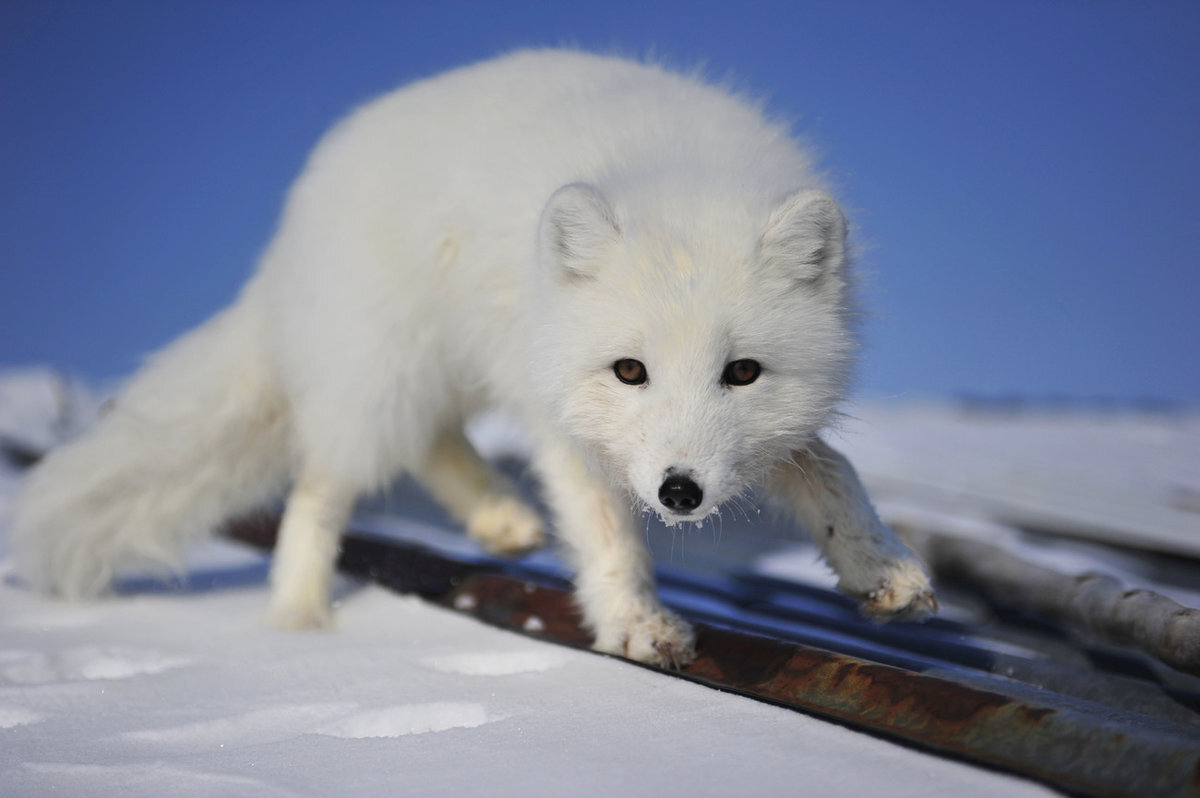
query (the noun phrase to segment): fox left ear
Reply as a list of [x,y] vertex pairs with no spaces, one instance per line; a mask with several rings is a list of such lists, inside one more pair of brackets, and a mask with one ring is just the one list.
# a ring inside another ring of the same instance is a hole
[[620,239],[621,233],[612,208],[600,190],[588,184],[574,183],[559,189],[552,195],[543,212],[539,226],[539,257],[545,269],[561,269],[565,276],[571,278],[592,276],[611,247]]
[[814,283],[827,274],[835,273],[841,269],[844,261],[847,226],[845,218],[838,204],[828,193],[820,190],[805,190],[788,196],[771,215],[761,235],[758,246],[759,259],[767,267],[790,275],[800,283]]

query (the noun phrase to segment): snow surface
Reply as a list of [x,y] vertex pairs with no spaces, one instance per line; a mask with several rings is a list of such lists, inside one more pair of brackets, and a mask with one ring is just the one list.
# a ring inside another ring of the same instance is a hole
[[[87,604],[65,604],[28,592],[5,564],[0,586],[0,794],[231,796],[420,795],[698,795],[767,794],[928,796],[935,795],[1013,796],[1054,794],[1030,782],[926,754],[805,715],[715,691],[605,657],[531,640],[371,585],[343,584],[335,632],[312,634],[283,633],[262,626],[267,560],[231,544],[215,542],[192,556],[193,579],[175,591],[146,585],[132,594]],[[957,478],[1000,473],[1022,480],[1024,450],[1005,427],[988,443],[981,432],[964,447],[959,419],[937,410],[868,413],[842,438],[877,482],[897,473],[937,484],[939,464],[953,456]],[[0,440],[38,446],[73,433],[99,403],[81,386],[46,371],[0,374]],[[1140,471],[1137,485],[1091,462],[1099,485],[1123,487],[1126,505],[1160,501],[1153,474]],[[799,543],[763,567],[820,582],[829,575]],[[493,455],[520,450],[520,440],[498,421],[484,421],[471,432]],[[20,472],[0,459],[0,553],[6,551],[6,520]],[[1195,491],[1195,446],[1169,481]],[[953,523],[946,500],[908,505]],[[920,449],[903,449],[913,418],[921,424]],[[1107,437],[1118,454],[1109,464],[1127,462],[1121,436]],[[1168,435],[1146,444],[1175,452]],[[1194,443],[1196,422],[1177,420]],[[1027,439],[1059,434],[1050,423]],[[1061,463],[1082,466],[1054,444]]]
[[845,424],[839,447],[855,463],[877,502],[895,499],[959,515],[986,517],[1018,525],[1200,558],[1200,414],[1181,409],[1170,412],[1140,412],[1132,408],[1057,410],[1048,407],[1017,412],[973,411],[961,405],[868,405]]

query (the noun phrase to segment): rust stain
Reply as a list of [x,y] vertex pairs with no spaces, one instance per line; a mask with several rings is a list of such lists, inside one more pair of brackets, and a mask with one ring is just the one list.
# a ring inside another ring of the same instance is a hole
[[957,731],[984,713],[994,712],[1012,702],[1001,695],[982,691],[884,666],[864,665],[854,669],[867,686],[865,697],[868,701],[878,701],[894,708],[896,715],[902,710],[913,720],[924,718]]
[[[521,583],[508,577],[488,575],[477,575],[470,578],[458,591],[469,590],[478,598],[470,613],[489,623],[518,630],[580,646],[589,645],[592,637],[582,626],[582,617],[569,594],[559,590]],[[528,626],[531,618],[536,618],[539,629],[531,630]],[[453,596],[441,602],[453,606]]]
[[825,700],[854,714],[893,726],[921,729],[923,734],[933,738],[956,738],[969,726],[1013,703],[1004,696],[887,666],[843,660],[832,668],[835,676],[815,686]]
[[860,661],[818,649],[796,647],[776,641],[702,627],[698,660],[682,672],[687,676],[719,683],[752,694],[879,727],[908,728],[939,744],[956,743],[962,732],[975,724],[984,723],[1006,708],[1013,708],[1012,719],[1021,727],[1033,727],[1055,710],[1025,706],[1002,695],[888,666]]
[[905,730],[929,742],[958,749],[964,732],[998,722],[1015,734],[1028,731],[1056,712],[1052,708],[1029,706],[1000,694],[889,666],[866,662],[814,648],[798,648],[780,642],[702,627],[700,656],[683,674],[758,696],[881,729]]
[[1055,710],[1047,708],[1034,708],[1023,704],[1019,704],[1015,706],[1018,717],[1031,726],[1037,725],[1046,718],[1055,714]]
[[716,681],[723,681],[739,685],[754,685],[769,682],[786,664],[791,654],[790,647],[765,638],[758,638],[711,627],[699,627],[698,632],[697,659],[683,671],[686,675]]

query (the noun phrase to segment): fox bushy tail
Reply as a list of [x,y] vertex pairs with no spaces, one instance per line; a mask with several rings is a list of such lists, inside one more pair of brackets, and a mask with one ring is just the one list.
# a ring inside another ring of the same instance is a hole
[[90,432],[52,451],[30,474],[14,505],[12,543],[19,570],[38,587],[73,599],[104,591],[125,566],[178,568],[185,543],[208,534],[222,522],[266,503],[284,489],[290,470],[287,407],[265,353],[259,320],[247,296],[158,354],[128,383]]

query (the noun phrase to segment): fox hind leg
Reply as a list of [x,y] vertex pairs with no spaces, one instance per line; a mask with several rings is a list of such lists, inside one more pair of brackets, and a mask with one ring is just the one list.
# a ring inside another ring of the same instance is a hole
[[447,510],[455,520],[465,525],[468,535],[494,554],[516,556],[541,547],[545,540],[545,527],[540,515],[523,500],[509,480],[489,465],[480,455],[458,427],[442,431],[434,440],[423,468],[416,472],[416,477]]
[[347,487],[338,480],[309,470],[295,484],[288,498],[279,533],[270,575],[271,594],[267,621],[275,627],[285,629],[314,629],[327,628],[332,625],[331,590],[341,534],[352,512],[358,491]]

